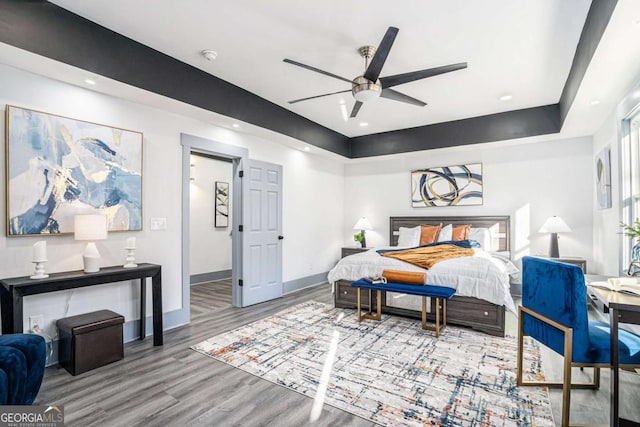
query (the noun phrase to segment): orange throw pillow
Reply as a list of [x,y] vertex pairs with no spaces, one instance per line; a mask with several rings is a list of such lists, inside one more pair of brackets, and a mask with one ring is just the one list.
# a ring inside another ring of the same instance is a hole
[[421,224],[421,231],[420,246],[436,242],[438,238],[440,231],[442,227],[442,223],[436,226],[428,225]]
[[468,240],[469,238],[470,231],[471,225],[461,225],[457,226],[454,226],[452,232],[452,240],[456,241],[457,240]]

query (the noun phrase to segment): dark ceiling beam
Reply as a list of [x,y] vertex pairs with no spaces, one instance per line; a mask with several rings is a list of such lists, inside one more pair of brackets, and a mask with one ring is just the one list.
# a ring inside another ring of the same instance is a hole
[[349,156],[349,138],[281,107],[243,89],[108,29],[44,0],[0,0],[0,41],[25,50],[152,92],[242,121],[272,130],[344,156]]
[[617,0],[592,0],[575,53],[570,71],[561,95],[559,102],[561,119],[561,123],[563,124],[576,96],[585,74],[618,2]]
[[515,111],[395,131],[350,138],[313,122],[245,90],[112,31],[44,0],[0,0],[0,41],[19,48],[140,88],[226,116],[272,130],[344,156],[355,158],[511,139],[559,132],[578,90],[583,77],[616,5],[618,0],[593,0],[580,39],[569,75],[558,104]]
[[418,127],[352,138],[351,157],[356,158],[384,155],[482,143],[556,133],[560,132],[560,120],[558,104],[512,111]]

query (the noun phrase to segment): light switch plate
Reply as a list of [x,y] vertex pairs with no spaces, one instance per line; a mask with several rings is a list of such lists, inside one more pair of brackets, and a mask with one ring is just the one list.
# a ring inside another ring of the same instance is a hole
[[166,230],[167,228],[167,219],[165,218],[151,218],[150,221],[150,229],[153,230]]

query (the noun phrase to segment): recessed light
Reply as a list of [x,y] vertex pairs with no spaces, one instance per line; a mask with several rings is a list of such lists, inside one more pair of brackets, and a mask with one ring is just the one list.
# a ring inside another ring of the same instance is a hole
[[308,152],[310,151],[310,147],[309,146],[305,146],[304,149],[304,151]]
[[600,104],[600,100],[595,99],[591,101],[590,100],[590,105],[594,106]]
[[362,127],[366,127],[370,124],[366,122],[361,122],[358,124]]
[[240,126],[239,124],[235,123],[234,123],[231,125],[235,128],[239,128]]
[[94,85],[97,83],[94,80],[90,79],[85,79],[84,82],[90,85]]
[[514,98],[513,97],[513,96],[509,94],[506,94],[499,97],[500,102],[501,101],[508,101]]

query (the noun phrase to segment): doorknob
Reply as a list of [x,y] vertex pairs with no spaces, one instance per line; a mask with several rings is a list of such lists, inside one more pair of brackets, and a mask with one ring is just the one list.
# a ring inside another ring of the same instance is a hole
[[284,236],[280,235],[278,236],[278,240],[283,240],[284,238]]

